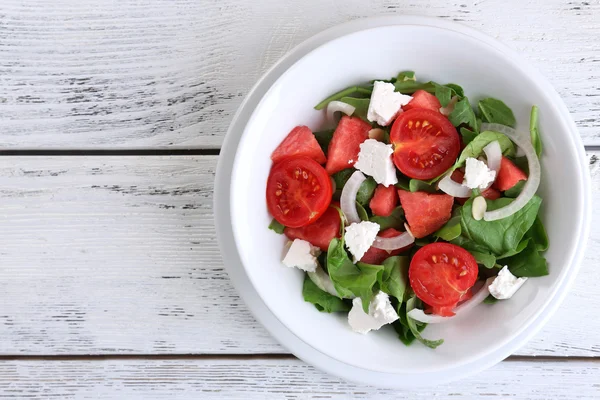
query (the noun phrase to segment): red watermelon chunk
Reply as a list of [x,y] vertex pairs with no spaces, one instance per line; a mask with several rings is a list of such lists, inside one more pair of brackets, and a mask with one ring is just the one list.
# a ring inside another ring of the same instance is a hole
[[440,228],[450,219],[454,198],[446,194],[432,194],[425,192],[410,192],[403,190],[398,190],[401,205],[405,213],[405,217],[407,221],[411,231],[415,238],[422,238],[436,231]]
[[[373,247],[370,247],[368,251],[364,254],[360,261],[364,263],[375,265],[379,265],[389,257],[397,255],[410,248],[413,245],[411,244],[403,248],[391,251],[391,252]],[[395,237],[403,233],[393,228],[390,228],[380,232],[378,235],[385,238]]]
[[355,117],[343,116],[339,122],[328,148],[328,157],[325,169],[331,175],[342,170],[353,166],[357,160],[360,149],[360,144],[364,142],[368,137],[368,133],[372,126],[361,119]]
[[402,107],[404,111],[417,108],[426,109],[432,110],[438,112],[442,106],[436,96],[423,90],[418,90],[412,95],[413,99],[409,103]]
[[329,207],[321,217],[311,224],[297,228],[292,228],[286,227],[284,233],[290,240],[299,239],[307,241],[313,245],[318,247],[323,251],[327,251],[330,242],[334,237],[339,237],[340,231],[340,215],[337,209],[333,207]]
[[396,192],[396,188],[392,185],[386,187],[380,183],[376,189],[372,198],[370,201],[369,206],[374,214],[378,216],[387,217],[392,213],[396,206],[398,202],[398,197]]
[[[480,193],[485,198],[491,200],[495,200],[501,197],[501,193],[497,190],[492,187],[490,187],[487,189]],[[458,170],[454,170],[451,176],[451,179],[461,184],[464,180],[464,172]],[[456,198],[457,202],[462,205],[469,199],[467,198]]]
[[318,142],[310,129],[305,126],[296,126],[274,151],[271,156],[272,161],[275,163],[287,157],[299,155],[306,156],[322,164],[326,163],[326,158]]
[[515,186],[519,181],[523,180],[527,180],[527,175],[520,169],[509,159],[503,156],[501,162],[501,166],[493,186],[500,191],[505,191]]

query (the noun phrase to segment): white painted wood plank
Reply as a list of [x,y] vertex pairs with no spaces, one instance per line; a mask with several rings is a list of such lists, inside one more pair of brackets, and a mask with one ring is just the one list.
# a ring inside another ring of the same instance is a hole
[[[215,237],[212,209],[212,191],[216,156],[187,157],[88,157],[0,157],[0,196],[2,229],[0,235],[0,354],[10,355],[59,354],[163,354],[286,353],[251,316],[229,281],[223,267]],[[549,324],[517,355],[599,356],[600,319],[590,317],[590,311],[600,305],[599,282],[600,216],[595,215],[592,236],[581,272],[574,288]],[[600,197],[600,174],[594,172],[594,193]]]
[[277,0],[250,2],[243,0],[207,1],[180,0],[175,2],[167,0],[144,1],[44,0],[3,0],[0,5],[0,141],[2,148],[26,149],[39,148],[155,148],[178,147],[218,148],[232,116],[244,96],[260,76],[282,56],[297,44],[320,31],[339,23],[361,17],[388,14],[416,14],[457,20],[500,39],[519,51],[547,76],[564,98],[576,121],[586,144],[600,145],[600,23],[600,1],[541,0],[483,1],[478,0],[409,2],[386,0],[283,1]]
[[61,399],[126,399],[130,400],[165,399],[257,399],[369,399],[437,399],[441,400],[462,399],[476,400],[489,398],[541,400],[556,399],[597,399],[600,393],[600,363],[579,361],[562,362],[506,361],[482,373],[455,383],[417,390],[387,390],[349,383],[321,372],[296,359],[189,360],[185,359],[136,360],[111,359],[102,361],[7,361],[0,364],[0,399],[46,399],[52,396]]

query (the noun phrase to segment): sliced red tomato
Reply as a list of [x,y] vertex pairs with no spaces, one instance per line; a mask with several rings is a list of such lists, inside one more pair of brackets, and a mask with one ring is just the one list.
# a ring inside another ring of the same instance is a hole
[[326,161],[326,157],[319,144],[312,132],[307,126],[296,126],[274,151],[271,156],[272,161],[276,163],[287,157],[298,155],[306,156],[314,160],[320,164],[324,164]]
[[393,185],[386,187],[383,185],[379,184],[376,188],[373,196],[370,201],[369,206],[374,215],[386,217],[390,215],[396,207],[398,202],[398,197],[396,189]]
[[465,292],[461,297],[458,303],[450,306],[432,306],[426,310],[427,313],[436,314],[442,316],[450,317],[455,315],[454,310],[460,303],[464,302],[474,296],[473,295],[472,288]]
[[284,233],[290,240],[299,239],[306,240],[314,246],[318,247],[323,251],[327,251],[330,241],[334,238],[340,236],[340,215],[337,209],[333,207],[329,207],[321,217],[311,224],[297,228],[292,228],[286,227]]
[[456,160],[460,150],[460,140],[456,129],[448,119],[438,112],[424,109],[413,109],[400,114],[395,121],[391,129],[390,139],[394,146],[393,160],[398,169],[408,177],[424,180],[435,178],[450,168]]
[[293,156],[282,160],[273,166],[268,177],[266,195],[268,208],[273,217],[284,226],[296,228],[307,225],[317,220],[327,209],[331,201],[332,193],[332,186],[331,181],[324,168],[315,161],[305,156]]
[[426,245],[417,251],[411,261],[409,269],[409,278],[411,286],[417,297],[431,307],[433,311],[438,312],[442,315],[452,315],[452,310],[456,304],[464,298],[476,281],[478,273],[478,267],[475,258],[466,250],[453,244],[440,242]]
[[360,144],[364,142],[368,137],[368,133],[372,126],[359,118],[355,117],[343,116],[339,122],[328,148],[328,157],[326,165],[327,174],[333,174],[354,165],[357,160],[360,149]]
[[515,186],[519,181],[523,180],[527,180],[527,175],[520,169],[509,159],[503,156],[501,162],[501,166],[493,186],[497,189],[501,191],[505,191]]
[[[485,198],[491,200],[495,200],[501,197],[501,193],[497,190],[491,187],[480,193]],[[461,184],[464,180],[464,172],[459,170],[454,170],[451,176],[451,179]],[[469,199],[467,198],[456,198],[457,202],[462,205]]]
[[402,190],[398,190],[401,205],[405,213],[405,217],[407,221],[411,231],[415,238],[422,238],[436,231],[440,228],[450,219],[454,197],[444,194],[433,194],[425,192],[411,192]]
[[[368,251],[364,254],[360,261],[368,264],[379,265],[389,257],[397,255],[409,249],[412,245],[412,244],[403,248],[391,251],[391,252],[373,247],[370,247]],[[389,228],[380,232],[378,235],[385,238],[395,237],[403,233],[393,228]]]
[[405,111],[418,108],[431,110],[439,113],[440,108],[442,107],[439,101],[436,96],[423,90],[418,90],[412,95],[413,99],[409,103],[402,107]]

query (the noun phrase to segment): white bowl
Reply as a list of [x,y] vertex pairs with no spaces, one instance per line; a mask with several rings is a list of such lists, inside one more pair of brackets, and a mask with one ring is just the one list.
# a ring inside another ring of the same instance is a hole
[[[511,354],[539,329],[557,307],[573,281],[587,236],[590,211],[589,178],[582,144],[570,115],[558,95],[542,77],[512,51],[489,37],[464,26],[441,20],[418,17],[384,17],[350,22],[320,34],[299,46],[263,77],[246,100],[233,121],[221,154],[216,183],[215,210],[220,243],[229,274],[254,314],[290,351],[321,369],[348,379],[376,385],[402,388],[448,382],[490,366]],[[540,108],[540,128],[544,145],[542,183],[539,192],[543,198],[544,221],[550,238],[550,247],[547,254],[550,276],[532,279],[510,300],[491,305],[480,305],[463,318],[445,324],[429,325],[424,332],[424,337],[446,341],[434,351],[417,343],[404,347],[391,327],[364,336],[350,331],[345,315],[319,313],[312,304],[304,302],[301,293],[303,273],[282,267],[281,260],[285,238],[267,229],[271,219],[265,203],[265,187],[271,165],[270,154],[294,126],[304,124],[316,130],[325,127],[324,113],[312,109],[320,100],[345,87],[377,78],[389,78],[402,70],[415,70],[419,80],[457,83],[462,86],[473,104],[481,97],[490,96],[502,99],[513,109],[520,129],[528,129],[529,109],[533,103]]]

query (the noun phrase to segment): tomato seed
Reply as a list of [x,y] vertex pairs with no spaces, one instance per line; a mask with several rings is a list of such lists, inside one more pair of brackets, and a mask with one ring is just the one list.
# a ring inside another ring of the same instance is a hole
[[412,128],[413,124],[413,122],[414,121],[410,120],[408,122],[408,127],[411,128]]
[[416,128],[419,128],[421,124],[421,121],[417,121],[415,125]]
[[448,263],[448,256],[446,254],[442,254],[441,259],[442,262],[444,263]]
[[281,190],[278,190],[275,192],[276,196],[281,196],[282,192]]
[[424,127],[430,126],[430,125],[429,121],[425,120],[422,125]]
[[436,263],[437,263],[437,257],[434,255],[431,257],[433,262]]
[[308,179],[308,175],[306,171],[303,171],[303,177],[305,180]]

